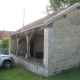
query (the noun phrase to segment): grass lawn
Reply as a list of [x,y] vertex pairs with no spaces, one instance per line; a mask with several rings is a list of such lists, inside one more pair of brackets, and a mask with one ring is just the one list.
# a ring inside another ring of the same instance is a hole
[[61,73],[61,74],[54,76],[48,77],[48,78],[41,76],[40,76],[25,69],[24,69],[18,65],[17,64],[13,64],[15,65],[11,68],[10,69],[6,69],[0,68],[0,80],[80,80],[80,67],[78,68],[74,68]]

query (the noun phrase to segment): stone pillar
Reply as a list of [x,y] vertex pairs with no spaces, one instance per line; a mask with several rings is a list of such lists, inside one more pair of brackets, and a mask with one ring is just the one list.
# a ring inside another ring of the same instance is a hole
[[53,54],[54,56],[53,51],[53,44],[54,46],[53,41],[53,28],[45,28],[44,31],[44,63],[43,61],[44,65],[44,75],[47,77],[53,75],[53,66],[54,68],[53,63],[53,56],[54,58]]
[[30,47],[29,40],[29,36],[30,35],[26,34],[26,38],[27,44],[27,49],[26,58],[30,58]]
[[19,40],[20,36],[18,36],[20,35],[16,36],[17,40],[17,48],[16,55],[20,54],[19,53]]

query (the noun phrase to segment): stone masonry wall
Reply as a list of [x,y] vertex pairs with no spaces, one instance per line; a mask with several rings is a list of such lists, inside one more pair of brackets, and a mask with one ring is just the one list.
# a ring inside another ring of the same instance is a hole
[[35,42],[36,52],[43,52],[43,48],[44,44],[43,46],[44,41],[43,37],[38,37],[40,36],[36,37]]
[[27,69],[31,71],[40,75],[44,76],[45,72],[44,74],[44,68],[43,64],[33,61],[29,59],[25,59],[23,56],[23,58],[19,56],[16,56],[11,53],[10,55],[12,55],[16,63],[18,63],[18,64],[26,69]]
[[44,62],[43,60],[44,65],[44,69],[45,73],[44,71],[45,74],[43,75],[47,77],[53,75],[53,73],[54,67],[53,69],[54,65],[53,63],[54,59],[53,56],[54,58],[53,51],[54,51],[53,46],[53,36],[54,36],[53,32],[53,28],[45,28],[44,31]]
[[19,42],[19,54],[22,55],[26,55],[27,49],[26,51],[27,45],[26,47],[27,43],[26,38],[24,38],[20,44]]
[[[17,49],[17,41],[15,36],[13,36],[9,39],[11,39],[10,42],[10,52],[11,52],[15,53]],[[11,45],[12,44],[14,45]]]
[[[53,35],[51,31],[52,37],[53,41],[51,44],[51,46],[53,42],[53,52],[54,53],[50,52],[53,53],[49,55],[51,56],[52,55],[52,57],[49,58],[51,64],[54,64],[49,66],[51,67],[49,71],[50,72],[51,72],[51,68],[53,71],[53,74],[61,72],[63,70],[67,70],[65,69],[72,68],[74,66],[78,66],[80,63],[80,10],[74,9],[74,10],[68,13],[66,18],[60,17],[62,18],[60,18],[54,22],[53,23],[53,27],[52,31],[53,29]],[[53,69],[52,68],[53,67]]]

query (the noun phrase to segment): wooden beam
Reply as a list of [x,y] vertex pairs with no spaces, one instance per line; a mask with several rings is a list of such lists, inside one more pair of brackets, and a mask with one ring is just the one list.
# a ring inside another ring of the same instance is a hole
[[20,44],[24,39],[24,36],[21,40],[20,39],[18,43]]
[[18,35],[16,35],[17,43],[17,48],[16,55],[20,54],[19,53],[19,40],[20,36]]
[[27,58],[30,58],[30,49],[29,38],[29,34],[25,34],[27,43],[27,54],[26,52]]
[[35,32],[33,31],[30,36],[29,39],[29,43],[32,38]]

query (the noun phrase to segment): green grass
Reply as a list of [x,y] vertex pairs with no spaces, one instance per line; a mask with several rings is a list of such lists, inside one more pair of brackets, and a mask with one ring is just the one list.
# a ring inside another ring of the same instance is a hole
[[16,64],[13,65],[15,66],[11,67],[13,68],[7,69],[0,68],[0,80],[80,80],[80,67],[78,68],[74,68],[63,72],[55,76],[48,77],[48,78],[41,76],[38,75],[34,73],[30,72],[30,71],[23,68]]

